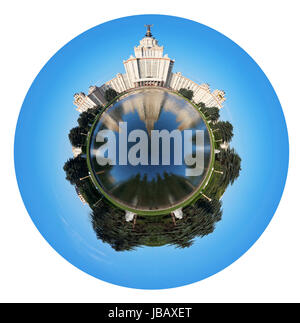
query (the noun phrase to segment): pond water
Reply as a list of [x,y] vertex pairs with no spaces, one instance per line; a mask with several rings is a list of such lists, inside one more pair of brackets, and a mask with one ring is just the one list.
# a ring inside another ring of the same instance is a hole
[[[147,88],[125,94],[102,114],[93,130],[89,152],[92,169],[99,185],[104,192],[115,201],[123,206],[136,210],[165,210],[179,205],[198,191],[206,176],[209,167],[211,155],[211,144],[208,130],[199,112],[188,102],[176,94],[162,89]],[[154,145],[153,134],[167,134],[167,138],[175,129],[176,137],[169,136],[169,145],[161,139],[157,140],[158,146]],[[103,135],[108,132],[114,136],[114,140]],[[143,135],[141,139],[137,136],[130,137],[133,133]],[[105,165],[100,162],[106,159],[110,164]],[[169,159],[165,160],[163,156],[169,152]],[[191,158],[195,161],[194,165],[188,164]],[[108,152],[114,150],[114,155]],[[132,133],[135,129],[140,131]]]

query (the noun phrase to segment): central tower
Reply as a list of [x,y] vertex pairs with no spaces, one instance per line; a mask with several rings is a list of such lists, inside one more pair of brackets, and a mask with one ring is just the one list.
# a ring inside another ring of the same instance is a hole
[[164,47],[158,45],[158,41],[152,36],[151,29],[152,25],[144,25],[148,28],[145,37],[141,40],[139,45],[134,48],[135,58],[131,54],[130,58],[123,62],[129,82],[131,88],[143,86],[158,86],[169,87],[174,61],[169,58],[167,54],[163,54]]
[[153,25],[151,25],[147,24],[143,26],[147,27],[147,31],[145,36],[147,37],[151,37],[152,36],[151,31],[151,27],[153,27]]

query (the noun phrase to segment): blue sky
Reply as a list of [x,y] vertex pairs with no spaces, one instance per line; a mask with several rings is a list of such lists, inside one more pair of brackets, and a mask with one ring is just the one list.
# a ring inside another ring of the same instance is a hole
[[[240,257],[260,236],[273,216],[280,200],[285,182],[288,165],[288,137],[282,109],[273,88],[260,68],[241,48],[223,35],[201,24],[180,18],[156,15],[144,15],[123,18],[100,25],[80,35],[67,44],[50,59],[35,79],[24,101],[17,125],[15,141],[15,165],[19,187],[27,210],[38,229],[55,250],[77,267],[98,278],[119,285],[136,288],[168,288],[196,282],[218,272]],[[89,220],[89,208],[82,205],[75,193],[74,187],[67,182],[62,168],[64,163],[72,154],[67,135],[70,129],[75,126],[79,115],[72,103],[74,92],[87,91],[90,85],[100,85],[124,70],[122,62],[133,53],[133,48],[145,34],[144,24],[154,24],[153,33],[170,57],[175,60],[174,72],[179,71],[198,83],[209,83],[211,87],[225,90],[227,99],[221,114],[222,118],[230,121],[234,127],[234,137],[232,145],[242,158],[242,171],[238,180],[228,188],[223,198],[223,219],[218,224],[214,233],[202,239],[197,239],[191,248],[181,250],[173,247],[162,247],[156,248],[144,247],[132,252],[116,252],[108,245],[96,239]]]

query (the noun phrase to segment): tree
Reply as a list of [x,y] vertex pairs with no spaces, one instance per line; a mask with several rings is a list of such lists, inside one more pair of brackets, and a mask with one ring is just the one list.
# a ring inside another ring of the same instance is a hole
[[66,179],[73,185],[79,185],[80,187],[80,178],[81,178],[88,175],[88,171],[87,164],[85,159],[79,156],[75,158],[71,158],[65,163],[63,168],[66,174]]
[[107,89],[105,93],[105,97],[108,102],[112,101],[117,95],[118,97],[118,94],[114,89],[110,88],[108,89]]
[[187,89],[183,88],[182,87],[179,91],[179,93],[185,97],[190,100],[192,100],[194,94],[192,90]]
[[88,130],[95,119],[97,112],[97,110],[93,108],[92,110],[91,108],[81,113],[77,121],[79,126],[80,127],[85,129]]
[[206,117],[206,118],[211,120],[212,122],[216,122],[219,118],[220,117],[219,110],[217,107],[210,107],[208,108],[204,106],[204,107],[201,108],[201,110]]
[[239,175],[241,168],[241,159],[234,149],[229,149],[225,150],[221,150],[219,154],[216,155],[216,159],[221,162],[223,172],[224,172],[223,176],[223,180],[228,186],[229,182],[231,185],[239,176]]
[[200,109],[202,112],[206,111],[207,108],[206,107],[205,103],[201,102],[200,101],[197,105]]
[[136,234],[132,229],[132,223],[125,223],[125,212],[118,208],[117,208],[110,204],[104,199],[102,199],[93,210],[90,216],[93,228],[96,234],[97,238],[102,240],[105,243],[109,243],[114,250],[118,251],[133,250],[139,243],[139,239]]
[[96,116],[103,108],[104,107],[100,105],[96,105],[98,106],[95,106],[91,108],[90,108],[85,112],[87,112],[94,115],[95,118]]
[[220,122],[215,123],[215,129],[219,129],[219,131],[217,133],[221,138],[224,142],[230,142],[233,136],[233,127],[230,122],[226,121],[227,122],[222,121],[218,121]]
[[85,136],[86,131],[85,128],[78,126],[79,127],[72,128],[69,133],[69,139],[72,145],[72,146],[77,147],[81,147],[84,145],[86,138],[86,134]]
[[131,222],[125,222],[125,212],[115,207],[103,198],[93,210],[90,216],[93,228],[96,234],[98,239],[100,239],[105,243],[109,243],[112,248],[118,251],[132,250],[139,246],[152,246],[173,245],[178,248],[186,248],[191,246],[195,237],[202,237],[214,232],[216,222],[220,221],[222,216],[221,203],[218,199],[214,199],[210,202],[204,199],[199,199],[192,205],[186,206],[183,210],[184,215],[182,219],[176,221],[175,227],[170,214],[154,216],[150,217],[139,215],[136,221],[134,229]]

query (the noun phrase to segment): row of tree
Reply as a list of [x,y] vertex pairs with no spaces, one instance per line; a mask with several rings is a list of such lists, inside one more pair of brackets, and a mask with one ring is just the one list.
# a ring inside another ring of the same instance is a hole
[[[223,139],[223,141],[229,143],[231,140],[233,136],[233,127],[230,122],[226,121],[218,121],[220,117],[219,110],[217,107],[206,107],[206,105],[202,102],[201,102],[197,104],[197,105],[202,113],[204,114],[207,120],[211,121],[212,125],[211,124],[212,129],[216,131],[215,136],[217,139]],[[190,100],[192,100],[193,96],[193,91],[188,89],[182,88],[178,92],[185,97]]]
[[203,113],[207,120],[211,122],[210,126],[214,133],[214,136],[216,140],[222,139],[222,141],[228,143],[232,140],[233,134],[233,128],[232,124],[228,121],[219,121],[220,116],[218,107],[206,107],[206,105],[202,102],[196,105],[198,106],[201,112]]
[[[82,154],[74,158],[69,158],[65,163],[63,167],[66,174],[66,179],[79,190],[91,207],[100,199],[103,198],[102,194],[98,191],[88,176],[89,171],[87,166],[86,159]],[[96,117],[103,109],[103,107],[99,105],[82,112],[77,120],[78,126],[71,129],[68,135],[70,142],[73,147],[77,147],[84,148],[85,144],[86,144],[87,134],[93,123]],[[118,94],[116,91],[110,88],[111,89],[106,90],[105,95],[107,102],[111,102]]]
[[123,211],[110,205],[104,200],[100,202],[96,208],[94,208],[90,215],[93,227],[98,239],[111,245],[111,247],[117,251],[129,251],[141,246],[152,246],[173,245],[179,248],[183,248],[190,247],[196,237],[202,237],[214,232],[216,222],[220,221],[222,216],[221,206],[221,202],[217,200],[208,201],[200,199],[192,205],[187,206],[183,209],[184,215],[183,219],[177,222],[175,227],[170,215],[153,217],[139,216],[133,229],[132,223],[125,222]]

